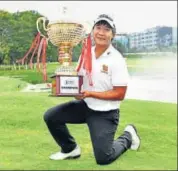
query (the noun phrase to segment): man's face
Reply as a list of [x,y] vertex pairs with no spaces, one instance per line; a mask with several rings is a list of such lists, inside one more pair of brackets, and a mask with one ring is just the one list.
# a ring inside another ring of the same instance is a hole
[[93,33],[93,37],[96,45],[107,46],[111,43],[111,40],[113,37],[112,29],[108,26],[104,24],[97,24],[94,26]]

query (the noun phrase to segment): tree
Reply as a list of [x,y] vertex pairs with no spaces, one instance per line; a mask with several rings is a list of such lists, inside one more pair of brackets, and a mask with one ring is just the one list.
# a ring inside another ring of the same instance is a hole
[[75,47],[73,48],[72,61],[77,62],[81,53],[82,47],[82,43],[80,43]]
[[118,40],[114,40],[112,43],[115,48],[121,53],[122,53],[122,54],[127,52],[127,48],[120,42]]
[[6,11],[0,10],[0,26],[1,24],[0,31],[0,63],[1,65],[4,61],[8,62],[8,54],[10,49],[9,44],[8,42],[10,41],[11,25],[10,23],[12,22],[11,17],[12,19],[12,14],[10,14],[10,13]]
[[[29,49],[35,36],[37,35],[36,22],[37,19],[42,16],[41,14],[36,11],[29,11],[10,13],[3,10],[0,10],[0,26],[1,24],[0,31],[0,63],[12,63],[16,61],[17,59],[22,58]],[[57,61],[58,56],[57,52],[57,48],[55,47],[49,42],[48,44],[47,53],[47,57],[50,56],[52,61]],[[36,60],[36,57],[33,59]]]

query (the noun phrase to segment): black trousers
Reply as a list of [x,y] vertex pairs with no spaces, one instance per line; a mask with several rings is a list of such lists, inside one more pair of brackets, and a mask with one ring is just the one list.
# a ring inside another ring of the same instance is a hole
[[74,124],[81,123],[87,123],[90,133],[93,148],[95,157],[97,164],[108,164],[112,162],[116,159],[128,149],[131,145],[131,136],[128,132],[124,132],[121,136],[114,140],[114,136],[118,125],[119,119],[119,110],[101,111],[95,111],[87,107],[86,103],[82,100],[74,100],[54,107],[47,110],[44,115],[44,119],[50,132],[54,139],[61,148],[63,152],[67,153],[71,151],[76,147],[76,143],[74,139],[69,132],[68,127],[67,129],[66,123]]

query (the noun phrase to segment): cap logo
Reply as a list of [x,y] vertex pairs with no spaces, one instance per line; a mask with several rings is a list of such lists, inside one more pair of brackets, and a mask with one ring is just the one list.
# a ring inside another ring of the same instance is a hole
[[100,15],[99,15],[98,19],[101,18],[106,18],[110,20],[111,21],[113,21],[113,19],[107,15],[106,14],[102,14]]

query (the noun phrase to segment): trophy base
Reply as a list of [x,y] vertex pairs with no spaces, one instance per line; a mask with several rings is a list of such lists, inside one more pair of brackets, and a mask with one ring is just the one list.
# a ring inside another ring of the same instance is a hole
[[56,74],[52,76],[51,75],[52,81],[52,91],[50,95],[50,96],[57,97],[69,97],[80,96],[83,94],[81,93],[83,82],[83,76],[73,75],[60,75]]

